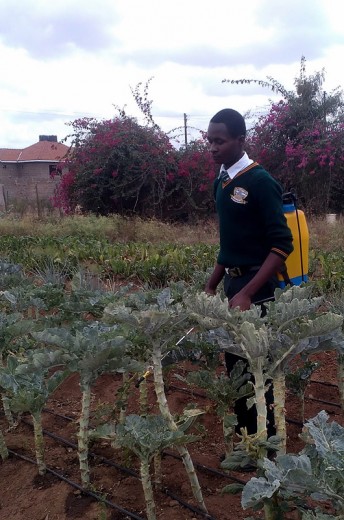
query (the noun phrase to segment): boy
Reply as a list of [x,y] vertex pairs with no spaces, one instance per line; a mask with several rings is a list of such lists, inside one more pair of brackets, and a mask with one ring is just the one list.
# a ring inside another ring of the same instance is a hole
[[[286,259],[293,249],[291,232],[287,224],[283,211],[281,187],[262,166],[250,159],[244,150],[246,133],[245,119],[237,111],[230,109],[223,109],[211,119],[208,129],[208,139],[211,153],[216,163],[220,165],[220,173],[214,184],[214,193],[219,220],[220,238],[220,250],[214,270],[206,285],[205,290],[208,294],[215,295],[218,284],[224,277],[224,289],[229,301],[229,308],[239,307],[242,311],[249,309],[252,303],[259,302],[273,297],[277,282],[276,272],[283,270]],[[235,411],[238,417],[238,431],[245,426],[250,434],[256,432],[256,407],[247,410],[245,398],[236,403]],[[240,358],[234,354],[226,353],[225,357],[228,374]],[[274,434],[273,412],[269,410],[268,436]],[[270,406],[273,402],[272,387],[267,396],[267,402]]]

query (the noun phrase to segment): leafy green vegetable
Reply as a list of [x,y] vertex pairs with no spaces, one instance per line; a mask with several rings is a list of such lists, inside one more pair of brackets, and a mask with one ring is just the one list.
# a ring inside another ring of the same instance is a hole
[[344,515],[344,428],[335,422],[328,423],[328,415],[323,411],[306,423],[302,437],[307,444],[299,455],[279,455],[274,462],[267,459],[263,461],[264,476],[257,478],[253,478],[245,485],[242,495],[242,505],[244,509],[267,503],[272,499],[278,502],[280,509],[285,502],[301,508],[299,498],[309,496],[314,500],[319,502],[329,500],[340,515]]
[[32,416],[34,429],[36,453],[39,474],[43,475],[46,470],[44,459],[44,444],[41,419],[41,412],[50,394],[60,385],[67,375],[68,371],[57,371],[50,375],[45,367],[40,367],[25,363],[20,363],[17,358],[13,356],[9,356],[7,360],[7,365],[0,367],[0,385],[8,398],[10,409],[15,413],[30,412]]

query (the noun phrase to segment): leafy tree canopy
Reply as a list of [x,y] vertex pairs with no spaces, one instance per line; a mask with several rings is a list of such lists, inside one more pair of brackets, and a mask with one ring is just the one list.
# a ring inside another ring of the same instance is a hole
[[325,77],[325,70],[306,76],[306,60],[302,56],[299,76],[294,79],[295,91],[288,91],[275,78],[268,77],[267,81],[251,79],[232,80],[228,79],[222,80],[231,84],[240,84],[255,83],[282,96],[279,102],[271,102],[268,113],[260,116],[249,133],[248,148],[252,157],[262,163],[272,175],[279,179],[287,190],[294,189],[310,211],[317,213],[341,210],[344,193],[343,165],[344,153],[344,112],[343,91],[337,88],[328,94],[323,88]]
[[78,204],[85,211],[105,215],[112,213],[169,219],[188,219],[193,216],[205,214],[213,206],[211,184],[214,177],[214,166],[203,137],[177,150],[172,144],[169,136],[154,122],[151,112],[151,102],[148,98],[148,81],[142,91],[140,82],[132,92],[135,100],[144,116],[145,124],[141,126],[136,119],[126,114],[125,110],[117,107],[118,115],[110,120],[99,121],[92,118],[78,119],[71,123],[73,131],[71,152],[64,163],[65,171],[55,198],[55,204],[68,212],[73,211]]

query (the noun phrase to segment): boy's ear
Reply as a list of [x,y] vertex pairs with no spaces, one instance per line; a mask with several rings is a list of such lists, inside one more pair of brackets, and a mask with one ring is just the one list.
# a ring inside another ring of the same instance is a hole
[[238,137],[238,142],[239,140],[240,144],[244,144],[245,140],[245,136],[243,135],[242,135]]

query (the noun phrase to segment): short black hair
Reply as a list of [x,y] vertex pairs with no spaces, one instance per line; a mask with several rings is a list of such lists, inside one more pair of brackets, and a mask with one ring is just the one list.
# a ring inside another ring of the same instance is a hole
[[242,115],[238,111],[231,109],[227,108],[222,110],[221,110],[214,115],[210,121],[212,123],[224,123],[230,136],[234,138],[242,136],[246,137],[246,126],[245,121]]

